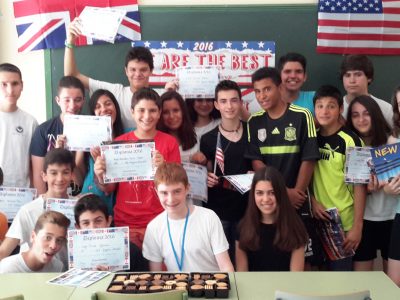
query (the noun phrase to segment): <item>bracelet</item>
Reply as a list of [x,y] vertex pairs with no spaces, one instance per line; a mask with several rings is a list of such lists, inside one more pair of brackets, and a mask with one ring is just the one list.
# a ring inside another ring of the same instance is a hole
[[68,43],[66,39],[64,45],[66,46],[64,47],[71,49],[75,48],[75,45],[71,43]]

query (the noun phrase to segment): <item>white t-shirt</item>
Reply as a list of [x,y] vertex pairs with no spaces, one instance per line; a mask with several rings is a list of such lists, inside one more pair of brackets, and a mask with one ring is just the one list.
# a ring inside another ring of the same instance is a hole
[[[186,233],[184,255],[183,272],[196,272],[219,271],[219,268],[215,256],[228,250],[229,246],[224,233],[221,222],[218,217],[212,210],[203,207],[195,206],[189,218]],[[146,231],[143,246],[143,256],[150,261],[157,262],[164,262],[168,271],[177,272],[179,269],[170,243],[167,225],[167,215],[165,211],[149,222]],[[181,256],[181,248],[185,219],[175,220],[169,219],[171,233],[173,244],[179,260]]]
[[397,196],[386,194],[382,189],[378,191],[371,194],[367,195],[365,208],[364,215],[364,220],[375,221],[380,221],[393,220],[395,215],[397,203]]
[[221,120],[222,119],[212,119],[210,123],[205,126],[201,127],[194,127],[197,138],[198,143],[200,143],[201,137],[206,133],[210,131],[220,124]]
[[193,147],[187,150],[182,150],[182,146],[180,145],[179,144],[179,149],[181,158],[181,162],[188,162],[189,164],[191,156],[197,152],[199,152],[199,142],[197,142]]
[[[45,206],[43,198],[41,194],[39,197],[32,201],[22,206],[17,213],[7,233],[6,232],[6,237],[18,239],[20,240],[20,252],[24,252],[28,250],[31,245],[31,241],[30,240],[32,232],[39,217],[45,210],[44,207]],[[68,258],[66,246],[64,246],[55,256],[64,263],[65,267],[69,266],[68,265]]]
[[63,265],[61,261],[54,257],[52,259],[49,263],[44,266],[41,270],[37,271],[32,271],[26,264],[21,254],[17,254],[5,258],[0,261],[0,273],[29,273],[44,272],[42,273],[51,272],[63,272]]
[[38,125],[36,119],[29,114],[18,108],[15,112],[0,112],[0,166],[4,174],[4,181],[2,185],[12,187],[30,187],[30,182],[29,174],[30,170],[30,156],[29,149],[33,133]]
[[[387,102],[372,95],[368,95],[376,101],[382,112],[384,117],[388,124],[392,127],[393,125],[393,112],[391,104]],[[346,120],[348,111],[349,105],[349,104],[346,100],[346,96],[344,96],[343,99],[343,111],[342,115]]]
[[104,89],[108,90],[113,93],[117,100],[120,108],[123,126],[125,130],[130,129],[136,128],[136,125],[132,117],[131,112],[131,102],[133,94],[129,86],[124,87],[122,84],[118,84],[101,81],[95,80],[89,77],[89,92],[91,96],[94,92],[99,89]]

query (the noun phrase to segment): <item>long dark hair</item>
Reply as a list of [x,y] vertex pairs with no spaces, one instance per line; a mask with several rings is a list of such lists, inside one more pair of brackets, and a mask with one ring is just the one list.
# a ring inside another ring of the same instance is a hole
[[400,134],[400,118],[399,107],[396,96],[400,91],[400,85],[395,88],[395,89],[392,96],[392,100],[393,118],[393,136],[397,138]]
[[[187,99],[186,100],[186,104],[189,114],[191,120],[193,125],[194,126],[198,119],[198,115],[194,108],[194,102],[197,100],[193,98],[189,98]],[[220,112],[214,107],[210,114],[210,118],[214,120],[217,119],[221,118]]]
[[274,240],[274,245],[281,250],[289,252],[306,245],[308,238],[306,230],[303,223],[290,202],[286,189],[284,178],[274,167],[264,167],[255,172],[251,187],[247,209],[243,218],[239,224],[239,231],[240,235],[239,246],[243,251],[257,251],[260,247],[260,232],[262,215],[255,202],[255,190],[256,184],[260,181],[267,181],[271,182],[277,202],[276,219],[276,234]]
[[369,146],[377,147],[383,145],[387,143],[387,139],[391,132],[391,128],[385,119],[381,110],[379,106],[374,99],[367,95],[362,95],[353,99],[350,104],[348,109],[347,116],[347,126],[358,135],[361,136],[360,132],[354,127],[351,116],[352,116],[352,108],[356,102],[365,107],[368,112],[370,116],[371,122],[371,142]]
[[121,113],[119,105],[114,95],[114,94],[107,90],[103,89],[99,89],[94,92],[90,98],[89,103],[89,110],[91,115],[95,115],[95,110],[98,99],[102,96],[106,96],[110,98],[114,105],[116,110],[116,118],[114,123],[112,126],[113,132],[113,136],[116,137],[124,133],[121,116]]
[[175,100],[177,101],[181,110],[182,118],[182,122],[181,126],[177,129],[177,135],[181,144],[183,150],[187,150],[192,148],[197,142],[196,134],[192,123],[189,117],[188,110],[182,97],[178,92],[174,91],[168,91],[161,95],[161,116],[157,125],[157,129],[166,133],[170,133],[171,131],[165,124],[162,116],[163,106],[166,101]]

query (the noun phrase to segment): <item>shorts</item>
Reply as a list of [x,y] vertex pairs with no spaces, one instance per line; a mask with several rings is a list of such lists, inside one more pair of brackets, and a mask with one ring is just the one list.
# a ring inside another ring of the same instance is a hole
[[391,235],[391,239],[389,249],[389,258],[395,260],[399,260],[400,262],[400,213],[397,213],[393,222],[392,230]]
[[309,241],[305,249],[305,262],[313,266],[319,266],[325,263],[325,256],[323,248],[316,230],[316,223],[315,219],[308,217],[301,217],[302,220],[306,228],[309,237]]
[[377,250],[380,250],[382,258],[386,260],[388,259],[389,246],[393,222],[393,220],[380,221],[376,221],[364,220],[363,223],[362,238],[360,243],[353,258],[354,261],[367,261],[374,260],[377,256]]

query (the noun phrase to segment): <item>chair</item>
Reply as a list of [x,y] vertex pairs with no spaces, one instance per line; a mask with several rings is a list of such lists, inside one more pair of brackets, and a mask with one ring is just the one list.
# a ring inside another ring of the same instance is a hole
[[157,293],[139,294],[123,294],[119,293],[99,292],[92,293],[91,300],[122,300],[135,299],[139,300],[143,299],[154,300],[188,300],[188,295],[186,291],[181,291],[176,290],[172,291],[169,291]]
[[0,299],[1,300],[24,300],[24,296],[21,294],[17,295],[7,297],[1,298]]
[[327,295],[302,295],[289,292],[279,291],[275,291],[275,300],[371,300],[370,295],[370,291],[368,290],[364,290],[366,291],[361,291],[343,294]]

